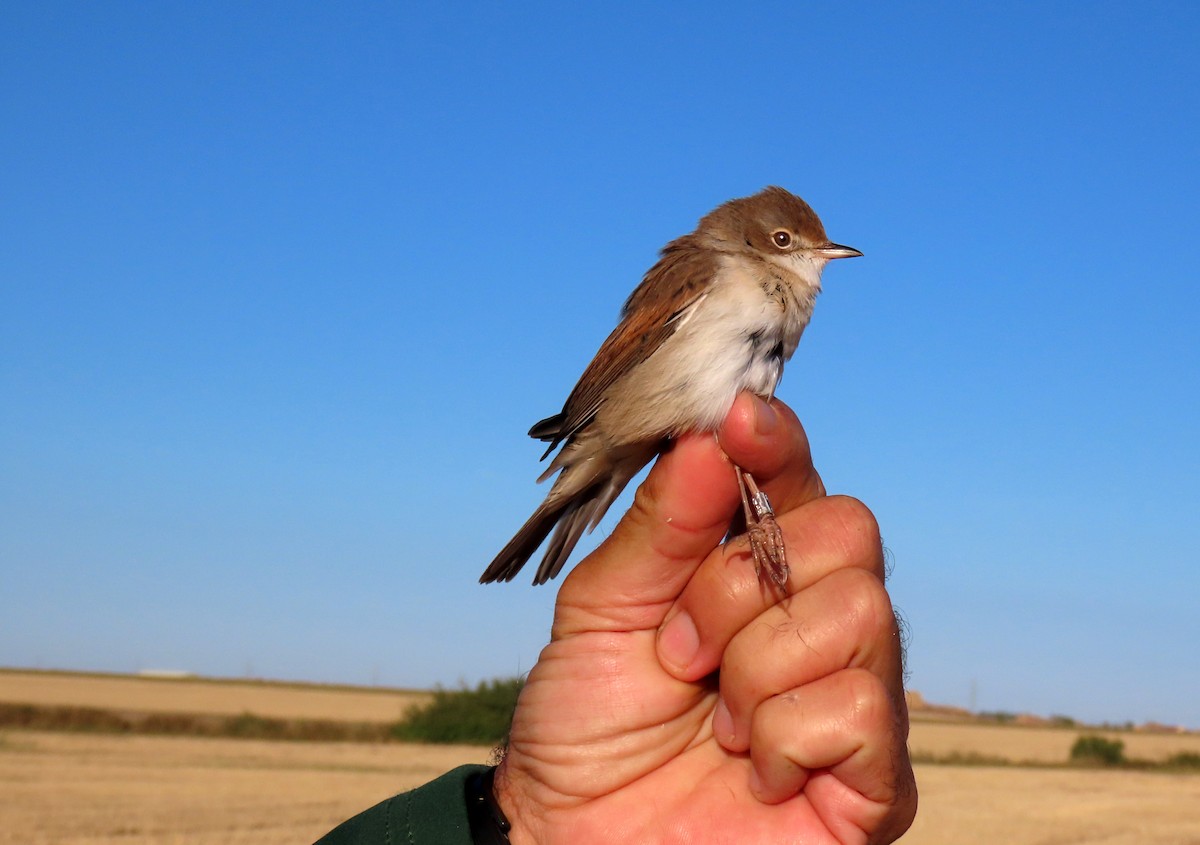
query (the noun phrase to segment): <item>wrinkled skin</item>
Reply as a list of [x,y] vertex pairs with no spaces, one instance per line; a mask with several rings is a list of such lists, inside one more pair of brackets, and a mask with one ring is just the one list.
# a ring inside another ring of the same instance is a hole
[[[550,643],[531,672],[515,715],[509,749],[495,779],[498,799],[513,824],[513,843],[887,843],[908,829],[916,810],[916,789],[906,749],[908,722],[903,696],[901,643],[884,578],[884,562],[877,524],[865,506],[849,497],[826,496],[801,425],[787,406],[742,395],[717,435],[685,435],[659,460],[611,536],[573,570],[560,589]],[[745,538],[721,543],[740,501],[731,461],[754,475],[773,502],[786,544],[792,575],[782,589],[758,579]]]

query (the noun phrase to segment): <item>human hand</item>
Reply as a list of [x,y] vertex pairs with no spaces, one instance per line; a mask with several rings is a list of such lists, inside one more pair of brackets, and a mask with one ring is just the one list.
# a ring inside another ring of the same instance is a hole
[[[882,549],[875,520],[863,505],[846,497],[826,497],[799,421],[786,406],[742,395],[715,438],[710,435],[685,435],[660,458],[612,535],[569,574],[558,594],[552,637],[529,676],[515,713],[508,751],[496,775],[496,796],[511,822],[513,843],[718,842],[889,843],[911,825],[917,796],[906,747],[907,715],[903,696],[900,640],[884,579]],[[782,592],[759,581],[745,539],[720,545],[740,501],[731,460],[754,476],[771,497],[787,544],[792,576]]]

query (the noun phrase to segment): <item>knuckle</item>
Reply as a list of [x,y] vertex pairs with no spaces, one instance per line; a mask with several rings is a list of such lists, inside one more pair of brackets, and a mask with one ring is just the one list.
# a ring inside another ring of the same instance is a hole
[[859,500],[846,496],[831,496],[826,501],[835,514],[838,533],[838,540],[846,556],[848,563],[863,567],[882,580],[884,569],[881,532],[878,522],[872,511]]
[[848,625],[856,632],[859,643],[872,643],[893,637],[896,631],[897,623],[890,597],[881,581],[872,573],[862,569],[846,569],[833,574],[838,580],[837,588],[845,603],[844,610]]
[[891,696],[880,678],[866,669],[852,668],[845,670],[844,678],[847,718],[862,731],[875,733],[889,728],[896,723],[897,717]]

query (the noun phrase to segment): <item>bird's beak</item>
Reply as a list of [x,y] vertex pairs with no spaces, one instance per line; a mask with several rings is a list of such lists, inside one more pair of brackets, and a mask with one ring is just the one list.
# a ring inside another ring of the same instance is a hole
[[819,257],[829,260],[842,258],[859,257],[863,256],[862,252],[852,247],[840,245],[832,243],[828,243],[823,246],[812,249],[812,252]]

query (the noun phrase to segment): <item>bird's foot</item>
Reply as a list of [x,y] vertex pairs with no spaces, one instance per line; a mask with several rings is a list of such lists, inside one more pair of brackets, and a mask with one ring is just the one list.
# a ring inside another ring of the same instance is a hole
[[768,579],[781,587],[787,583],[789,572],[782,532],[766,494],[759,489],[751,475],[737,468],[736,472],[742,497],[747,533],[757,573],[761,581]]

